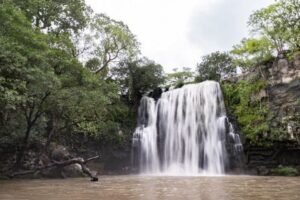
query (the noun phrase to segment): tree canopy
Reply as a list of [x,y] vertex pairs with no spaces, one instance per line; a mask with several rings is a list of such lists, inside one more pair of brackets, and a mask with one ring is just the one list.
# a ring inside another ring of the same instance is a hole
[[298,51],[300,42],[300,0],[279,0],[267,7],[254,12],[250,17],[248,23],[253,36],[254,37],[242,40],[241,44],[235,45],[231,52],[234,56],[237,65],[244,68],[248,68],[255,65],[255,63],[263,62],[271,59],[272,57],[282,53],[287,50],[291,52]]
[[86,5],[84,0],[11,0],[14,4],[14,5],[20,8],[29,21],[37,28],[42,30],[46,30],[50,32],[55,32],[74,31],[76,32],[86,26],[88,19],[88,15],[89,9]]
[[[132,129],[135,119],[132,104],[123,98],[124,88],[127,88],[127,95],[136,101],[145,92],[154,88],[163,81],[163,75],[162,66],[147,60],[140,61],[138,57],[139,53],[139,44],[127,26],[122,22],[114,20],[103,14],[94,14],[82,0],[69,0],[65,1],[55,0],[9,0],[0,2],[0,115],[0,153],[6,151],[16,154],[15,167],[22,167],[26,153],[32,144],[38,144],[44,147],[46,153],[50,143],[54,142],[60,144],[79,147],[88,137],[93,139],[88,141],[97,141],[99,145],[109,145],[118,146],[129,142]],[[109,77],[105,74],[99,75],[99,71],[115,68],[121,72],[116,76],[110,72]]]
[[80,44],[77,47],[77,51],[76,55],[82,58],[86,63],[86,67],[95,73],[106,71],[106,75],[110,68],[119,66],[122,62],[133,61],[138,59],[139,51],[139,44],[134,35],[130,30],[127,25],[120,21],[117,21],[103,14],[96,14],[91,16],[90,24],[79,34],[74,38],[75,42]]
[[285,48],[299,48],[300,40],[300,0],[280,0],[275,3],[267,7],[262,9],[255,12],[251,15],[248,23],[251,28],[252,32],[257,33],[262,36],[268,39],[272,42],[273,46],[279,54]]
[[223,52],[223,53],[219,52],[215,52],[208,55],[202,57],[202,61],[198,64],[197,63],[197,68],[198,76],[196,77],[196,81],[212,80],[219,81],[223,78],[230,77],[236,74],[236,67],[233,63],[232,57],[227,53]]
[[113,70],[113,77],[118,83],[120,85],[122,94],[136,107],[138,105],[139,101],[143,95],[157,88],[163,84],[165,80],[165,78],[162,66],[146,58],[145,58],[132,62],[127,62],[123,65]]

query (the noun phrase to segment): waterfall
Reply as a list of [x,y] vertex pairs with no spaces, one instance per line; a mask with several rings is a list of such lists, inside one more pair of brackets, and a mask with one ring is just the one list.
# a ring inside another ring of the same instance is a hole
[[[219,83],[212,81],[206,81],[201,83],[186,85],[184,87],[163,93],[160,99],[156,102],[151,97],[142,97],[138,113],[138,124],[133,136],[133,145],[138,153],[139,166],[141,173],[155,174],[162,173],[176,175],[221,174],[225,172],[226,154],[226,125],[227,120],[222,93]],[[234,140],[239,140],[233,130],[230,124],[229,136]]]

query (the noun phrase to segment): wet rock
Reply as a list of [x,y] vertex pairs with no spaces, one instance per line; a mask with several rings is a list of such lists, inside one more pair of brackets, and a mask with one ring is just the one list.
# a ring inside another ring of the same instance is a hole
[[82,171],[82,167],[78,164],[75,164],[71,165],[64,167],[62,171],[63,171],[63,174],[67,177],[83,177],[84,175]]
[[161,96],[163,92],[162,88],[156,88],[151,92],[150,93],[148,96],[153,98],[157,101]]
[[[74,164],[61,168],[55,168],[47,170],[44,170],[42,174],[43,174],[44,177],[55,178],[77,177],[81,177],[84,176],[82,171],[82,167],[78,164]],[[52,145],[51,148],[50,159],[56,161],[64,161],[72,158],[72,157],[69,151],[64,146],[60,145]]]
[[270,170],[265,166],[261,166],[257,167],[257,174],[262,176],[266,176],[270,174]]
[[51,159],[56,161],[60,161],[69,159],[71,156],[67,149],[63,146],[59,145],[55,147],[54,148],[51,153]]

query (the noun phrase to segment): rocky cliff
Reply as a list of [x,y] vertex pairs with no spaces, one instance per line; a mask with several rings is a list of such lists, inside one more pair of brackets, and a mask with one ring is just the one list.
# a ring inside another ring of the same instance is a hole
[[258,65],[250,71],[238,77],[233,82],[237,84],[242,81],[253,82],[257,80],[263,80],[265,83],[265,87],[261,88],[250,96],[250,102],[259,102],[261,105],[266,106],[267,113],[265,117],[269,130],[257,135],[258,140],[266,140],[270,141],[264,145],[259,145],[249,142],[245,142],[245,162],[247,167],[252,169],[254,168],[258,169],[258,173],[262,167],[265,168],[273,168],[279,165],[300,165],[300,82],[300,53],[289,56],[286,54],[282,54],[273,60]]
[[256,77],[260,77],[266,81],[266,87],[262,89],[251,97],[252,98],[262,101],[266,104],[269,112],[268,116],[268,120],[270,123],[270,127],[272,131],[264,136],[265,137],[271,136],[273,134],[280,134],[279,139],[281,138],[300,142],[300,54],[296,54],[289,59],[283,54],[273,61],[260,65],[252,71],[239,78],[242,79],[249,79]]

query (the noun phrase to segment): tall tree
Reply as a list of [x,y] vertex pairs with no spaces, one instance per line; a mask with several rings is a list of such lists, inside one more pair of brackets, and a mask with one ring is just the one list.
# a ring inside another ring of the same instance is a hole
[[232,76],[236,74],[236,68],[234,64],[233,63],[232,57],[227,53],[222,53],[218,51],[202,57],[202,61],[198,64],[197,65],[198,76],[196,77],[196,81],[200,81],[211,80],[219,81],[223,78]]
[[[9,4],[3,4],[0,11],[0,26],[4,28],[0,32],[0,42],[5,46],[5,51],[0,51],[1,65],[1,87],[4,91],[4,96],[2,96],[3,111],[5,114],[5,120],[12,119],[16,113],[11,113],[11,110],[15,110],[19,116],[18,118],[24,126],[20,128],[19,134],[23,137],[19,144],[19,151],[18,151],[16,164],[17,166],[21,163],[23,156],[28,144],[29,139],[36,125],[43,115],[45,110],[46,101],[58,83],[58,79],[54,76],[54,72],[47,61],[48,59],[49,48],[47,43],[47,37],[38,30],[33,29],[29,21],[27,21],[22,12],[14,7],[14,6],[8,3]],[[17,101],[12,101],[13,105],[12,107],[9,100],[12,98],[17,98]]]
[[137,61],[131,62],[127,62],[122,66],[118,67],[113,70],[113,78],[117,81],[120,86],[122,94],[127,97],[128,100],[136,107],[139,103],[139,101],[144,94],[151,91],[155,89],[164,83],[165,78],[162,66],[146,58]]
[[104,71],[108,72],[110,68],[118,66],[123,62],[130,60],[135,60],[139,52],[139,45],[134,34],[130,30],[123,22],[114,20],[107,16],[103,14],[97,14],[92,17],[90,25],[76,37],[73,38],[78,44],[76,52],[76,55],[82,58],[86,63],[86,67],[95,73],[99,73]]
[[[139,53],[139,44],[127,26],[104,15],[96,15],[91,18],[87,7],[82,0],[4,0],[0,2],[0,142],[0,162],[2,162],[2,152],[10,151],[16,159],[15,167],[25,167],[29,150],[37,152],[37,157],[45,156],[51,142],[67,145],[78,148],[91,138],[87,143],[97,142],[97,147],[107,145],[115,147],[121,143],[129,143],[134,114],[123,95],[127,95],[129,102],[137,104],[142,94],[156,87],[163,82],[163,72],[161,66],[149,60],[136,61]],[[101,78],[100,74],[106,75],[109,69],[110,74]],[[114,74],[114,70],[119,72]],[[31,147],[39,146],[35,149]]]
[[241,44],[239,44],[234,46],[232,51],[231,52],[234,58],[234,63],[238,66],[244,69],[250,68],[258,63],[271,59],[274,50],[274,46],[271,41],[267,38],[266,37],[262,37],[258,39],[252,38],[242,40]]
[[68,31],[74,31],[76,32],[81,29],[85,27],[87,23],[89,13],[89,9],[86,5],[84,0],[12,0],[25,14],[26,16],[32,23],[36,28],[46,30],[50,32],[56,32],[56,33]]
[[252,14],[248,23],[251,27],[253,32],[265,37],[270,40],[278,53],[282,52],[285,48],[299,48],[300,40],[300,0],[280,0],[275,3],[267,7],[257,11]]

